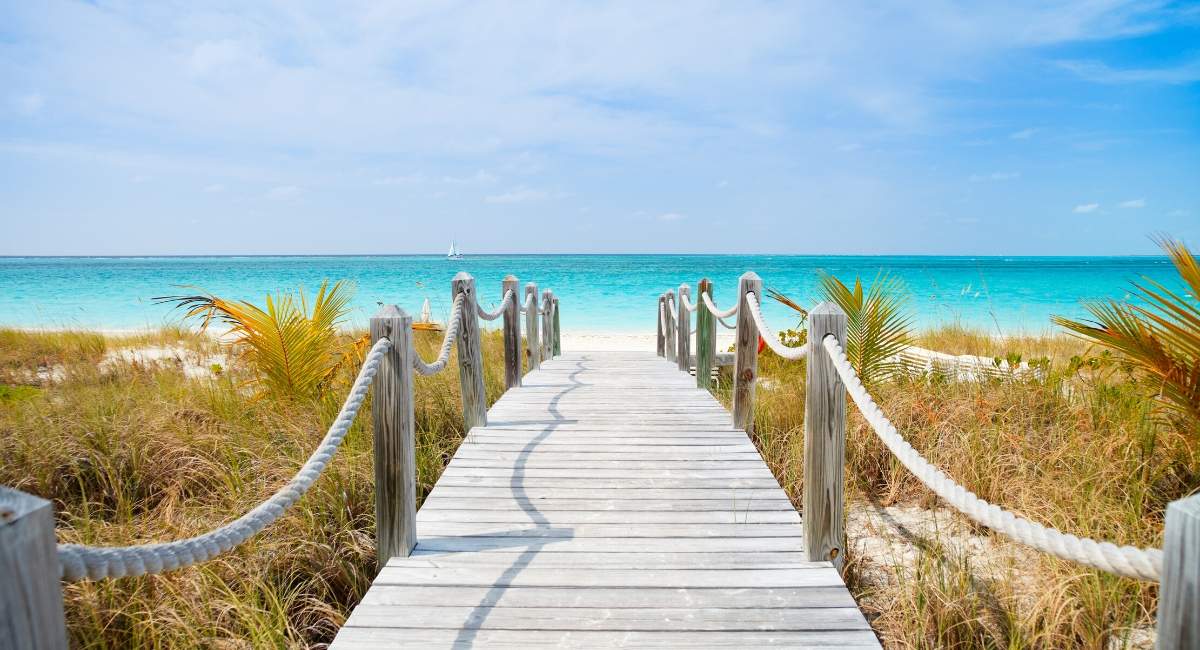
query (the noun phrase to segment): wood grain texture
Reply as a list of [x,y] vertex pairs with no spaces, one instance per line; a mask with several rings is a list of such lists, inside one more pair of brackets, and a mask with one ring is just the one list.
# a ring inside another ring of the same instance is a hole
[[553,294],[549,289],[543,291],[542,296],[542,303],[544,312],[541,316],[542,345],[541,354],[543,360],[553,359],[553,320],[552,316]]
[[483,376],[483,360],[480,330],[476,307],[477,303],[476,287],[474,278],[465,272],[459,272],[452,281],[452,299],[459,294],[463,295],[463,307],[460,311],[461,322],[456,337],[456,348],[460,381],[462,406],[464,421],[464,431],[468,432],[475,427],[487,425],[487,410]]
[[1156,649],[1200,650],[1200,495],[1194,495],[1168,504],[1165,522],[1163,568],[1157,618],[1157,632]]
[[507,275],[502,282],[501,297],[511,291],[512,299],[505,309],[503,317],[503,339],[505,366],[505,384],[507,390],[521,385],[522,369],[522,339],[520,329],[520,313],[521,293],[518,279],[512,275]]
[[757,358],[759,333],[745,298],[747,293],[754,293],[757,297],[762,295],[762,281],[754,272],[746,272],[739,278],[735,350],[733,402],[733,423],[736,428],[751,432],[753,425],[753,418],[755,387],[757,376]]
[[374,647],[601,647],[622,645],[672,647],[880,647],[831,562],[808,562],[800,517],[744,431],[733,428],[727,411],[673,362],[649,353],[569,353],[545,361],[491,407],[488,426],[475,428],[463,442],[416,515],[422,534],[411,557],[391,557],[334,641],[335,650]]
[[559,298],[553,297],[553,306],[554,306],[552,319],[553,335],[552,356],[556,357],[562,355],[561,344],[561,331],[559,311]]
[[655,316],[656,326],[656,348],[657,356],[661,357],[665,357],[666,353],[665,347],[666,343],[666,334],[664,326],[665,294],[659,296],[657,303],[657,308]]
[[695,374],[697,387],[707,390],[712,387],[712,372],[716,357],[716,345],[715,318],[703,303],[702,299],[705,294],[712,295],[713,287],[712,282],[706,278],[700,280],[697,286],[696,305],[696,329]]
[[844,458],[846,427],[846,390],[822,342],[823,337],[831,334],[845,347],[847,320],[845,313],[833,302],[821,302],[809,312],[809,322],[805,414],[803,511],[805,515],[806,545],[809,559],[828,560],[841,569],[844,561]]
[[64,650],[68,647],[57,553],[53,509],[51,502],[0,485],[0,650]]
[[678,324],[677,353],[677,360],[679,369],[684,372],[688,372],[690,368],[691,354],[690,348],[691,342],[691,314],[684,305],[684,296],[690,297],[690,287],[686,284],[681,284],[678,290],[678,295],[676,316]]
[[533,298],[525,319],[526,329],[526,355],[529,370],[537,369],[541,363],[539,328],[538,310],[539,306],[538,297],[538,288],[536,283],[528,283],[525,288],[522,304],[529,300],[529,295]]
[[383,359],[373,384],[372,410],[374,443],[375,498],[377,552],[381,567],[392,556],[407,556],[416,543],[416,479],[414,425],[412,341],[412,318],[394,305],[384,307],[370,320],[370,335],[373,343],[385,337],[392,341],[392,346]]

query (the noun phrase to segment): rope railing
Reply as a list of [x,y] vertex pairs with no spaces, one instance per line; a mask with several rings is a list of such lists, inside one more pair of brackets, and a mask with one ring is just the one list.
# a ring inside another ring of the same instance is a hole
[[463,293],[459,293],[455,297],[451,311],[448,318],[446,331],[438,355],[433,362],[427,363],[420,358],[415,352],[412,356],[415,370],[420,374],[426,376],[436,374],[445,368],[449,360],[450,351],[461,325],[461,312],[464,299]]
[[1055,556],[1122,576],[1152,581],[1159,580],[1162,569],[1162,551],[1157,549],[1143,549],[1130,546],[1117,546],[1109,542],[1101,542],[1064,533],[1018,516],[984,500],[954,481],[930,463],[906,441],[876,403],[861,381],[836,337],[827,334],[821,341],[849,394],[876,434],[901,463],[929,489],[966,516],[1019,542]]
[[362,404],[384,356],[392,346],[390,339],[380,338],[369,351],[342,407],[320,444],[293,478],[284,486],[240,518],[201,535],[178,541],[118,547],[106,547],[77,544],[58,544],[58,555],[62,577],[68,580],[111,578],[159,573],[185,567],[208,560],[241,544],[275,521],[308,490],[326,467],[344,439]]
[[718,319],[723,319],[735,315],[738,311],[738,304],[727,310],[721,310],[717,308],[708,292],[703,292],[701,295],[703,303],[710,312]]
[[482,306],[476,303],[476,313],[482,319],[488,321],[494,320],[502,316],[510,301],[514,299],[515,295],[513,291],[507,290],[504,294],[496,310],[490,312],[483,309]]
[[[802,348],[785,347],[765,320],[760,299],[763,284],[756,274],[744,274],[739,281],[739,303],[744,299],[749,318],[742,317],[737,324],[752,327],[750,336],[739,335],[736,345],[732,409],[735,426],[753,428],[754,383],[757,377],[756,332],[775,353],[787,359],[808,358],[805,412],[804,509],[806,516],[805,545],[810,557],[841,563],[844,534],[840,514],[843,510],[842,471],[826,468],[825,463],[844,463],[845,405],[847,393],[884,445],[921,483],[958,512],[1010,539],[1053,556],[1119,576],[1162,583],[1165,591],[1178,594],[1181,584],[1169,589],[1169,558],[1192,551],[1180,551],[1182,542],[1171,546],[1171,517],[1167,517],[1167,550],[1118,545],[1066,533],[1015,514],[985,500],[954,481],[915,450],[889,420],[861,381],[840,342],[846,335],[847,317],[834,303],[822,303],[809,312],[809,342]],[[1200,496],[1174,502],[1168,510],[1178,509],[1179,517],[1200,517]],[[712,301],[709,291],[701,291],[698,302],[716,319],[738,313],[738,306],[722,312]],[[660,327],[672,325],[669,312],[663,315],[670,293],[659,304]],[[1176,527],[1177,536],[1186,537],[1191,533]],[[682,305],[688,306],[687,292],[681,294]],[[711,287],[707,279],[701,285]]]
[[680,301],[684,309],[689,312],[696,312],[698,305],[692,302],[689,295],[685,293],[680,295]]
[[768,327],[762,314],[756,294],[748,292],[744,298],[762,338],[776,355],[791,360],[803,359],[808,353],[808,346],[794,347],[785,346],[774,331]]

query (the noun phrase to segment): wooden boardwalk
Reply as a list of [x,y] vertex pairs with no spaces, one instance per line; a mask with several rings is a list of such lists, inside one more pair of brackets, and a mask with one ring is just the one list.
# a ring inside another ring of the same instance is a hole
[[509,391],[488,411],[488,427],[474,428],[417,514],[418,544],[410,557],[390,559],[336,638],[334,649],[413,647],[542,647],[880,647],[837,572],[828,562],[806,562],[799,516],[744,432],[732,428],[730,413],[673,363],[649,353],[596,353],[564,354],[524,377],[523,386]]

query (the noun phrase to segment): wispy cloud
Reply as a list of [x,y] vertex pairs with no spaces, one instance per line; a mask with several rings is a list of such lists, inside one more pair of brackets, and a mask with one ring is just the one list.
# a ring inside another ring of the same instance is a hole
[[1096,211],[1100,207],[1100,203],[1086,203],[1086,204],[1075,205],[1073,212],[1077,214],[1083,214],[1090,213]]
[[670,222],[673,221],[678,221],[686,219],[686,215],[680,213],[671,212],[660,214],[657,216],[657,220]]
[[1175,209],[1167,212],[1166,216],[1171,217],[1186,217],[1191,215],[1191,211],[1184,209]]
[[33,93],[20,94],[12,97],[11,102],[16,111],[20,114],[26,116],[31,116],[40,113],[45,104],[45,99],[43,95],[37,92]]
[[265,198],[270,200],[281,201],[292,200],[298,198],[302,192],[302,188],[295,185],[284,185],[274,187],[268,190],[265,194]]
[[1021,175],[1020,172],[993,172],[989,174],[974,174],[969,177],[970,182],[980,182],[987,181],[998,182],[1018,179]]
[[204,187],[203,191],[207,193],[220,193],[225,191],[226,187],[222,184],[211,184]]
[[1031,128],[1027,128],[1011,133],[1009,136],[1010,139],[1019,140],[1026,140],[1031,138],[1037,131],[1037,129]]
[[522,186],[518,186],[508,191],[498,194],[486,196],[483,200],[488,203],[503,204],[543,201],[563,198],[566,194]]
[[1124,201],[1118,204],[1120,208],[1131,209],[1139,209],[1146,206],[1146,200],[1143,198],[1138,198]]
[[1068,60],[1055,62],[1061,68],[1067,70],[1088,81],[1110,84],[1133,83],[1153,83],[1173,85],[1187,84],[1200,80],[1200,57],[1177,65],[1153,68],[1128,68],[1122,69],[1114,68],[1100,61],[1090,60],[1076,61]]

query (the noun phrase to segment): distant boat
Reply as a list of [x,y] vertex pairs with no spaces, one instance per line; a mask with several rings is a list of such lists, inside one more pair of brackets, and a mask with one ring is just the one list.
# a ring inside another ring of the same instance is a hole
[[428,298],[426,298],[423,303],[421,311],[420,322],[427,323],[431,322],[431,307],[430,302]]
[[447,260],[459,260],[463,259],[463,254],[457,247],[456,243],[452,241],[449,251],[447,255]]

